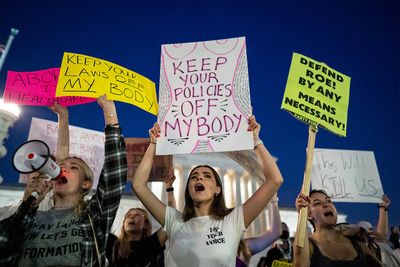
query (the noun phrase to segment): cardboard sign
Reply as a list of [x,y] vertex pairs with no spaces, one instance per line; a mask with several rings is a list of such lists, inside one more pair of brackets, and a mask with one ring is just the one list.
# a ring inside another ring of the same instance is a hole
[[[128,179],[133,180],[134,175],[150,143],[150,140],[147,138],[125,138],[126,148],[127,152],[128,174]],[[173,169],[172,156],[155,156],[153,162],[151,172],[149,177],[149,181],[164,181],[169,176],[169,172]]]
[[380,203],[382,195],[384,194],[373,152],[369,151],[337,150],[331,149],[315,149],[311,178],[312,189],[322,189],[326,191],[333,201],[342,202],[359,202]]
[[319,62],[297,53],[293,53],[292,61],[281,108],[288,111],[297,118],[308,124],[321,126],[334,133],[340,136],[346,136],[347,124],[347,115],[349,99],[350,81],[349,77],[331,68],[324,63]]
[[[94,180],[92,188],[96,188],[101,171],[103,167],[104,159],[104,153],[105,133],[74,126],[69,126],[70,143],[69,156],[76,156],[84,160],[88,165],[92,171],[94,176]],[[58,123],[51,121],[33,117],[31,123],[28,140],[37,139],[44,141],[49,147],[51,153],[55,154],[57,145],[58,135]],[[21,174],[19,181],[26,183],[27,179],[26,175]]]
[[68,106],[87,103],[96,101],[96,99],[79,96],[74,96],[56,97],[56,87],[58,80],[59,72],[59,68],[50,68],[50,69],[28,72],[20,72],[8,71],[6,84],[4,90],[3,99],[5,103],[13,103],[21,105],[42,106],[51,106],[57,103],[63,106]]
[[[243,150],[241,151],[237,151],[225,152],[224,154],[228,156],[233,160],[245,168],[248,173],[257,181],[262,185],[265,181],[265,177],[262,169],[260,165],[257,160],[257,157],[254,150]],[[276,157],[275,159],[274,157],[275,161],[277,161]]]
[[283,260],[274,260],[271,266],[272,267],[293,267],[293,263],[287,262]]
[[157,142],[157,155],[231,151],[252,149],[254,145],[251,132],[247,131],[248,124],[247,119],[251,114],[251,108],[248,75],[245,37],[221,40],[176,44],[162,45],[160,74],[159,109],[158,119],[161,129],[161,134]]
[[106,94],[110,100],[122,101],[136,106],[157,116],[158,107],[156,91],[154,82],[145,77],[138,74],[126,68],[105,60],[80,54],[65,52],[62,61],[59,79],[56,90],[57,96],[83,96],[97,98],[102,95]]

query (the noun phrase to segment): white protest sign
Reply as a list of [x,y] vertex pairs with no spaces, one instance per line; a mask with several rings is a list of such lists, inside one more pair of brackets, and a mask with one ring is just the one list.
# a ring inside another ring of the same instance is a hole
[[[72,156],[76,156],[82,159],[86,162],[93,172],[94,178],[93,188],[97,188],[98,181],[104,162],[104,148],[105,136],[103,132],[96,131],[69,125],[70,144],[69,155]],[[44,141],[49,147],[51,153],[55,154],[58,136],[58,126],[57,122],[37,118],[33,117],[31,123],[28,140],[38,139]],[[20,177],[19,181],[26,183],[27,176],[22,174]]]
[[247,131],[248,124],[247,119],[251,114],[251,108],[247,65],[246,44],[244,37],[230,39],[187,43],[162,45],[161,52],[160,82],[158,119],[161,129],[161,135],[157,141],[156,155],[232,151],[253,149],[253,142],[252,133]]
[[384,194],[373,152],[369,151],[339,150],[331,149],[315,149],[311,177],[312,189],[322,189],[326,191],[333,201],[340,202],[355,202],[380,203],[382,195]]

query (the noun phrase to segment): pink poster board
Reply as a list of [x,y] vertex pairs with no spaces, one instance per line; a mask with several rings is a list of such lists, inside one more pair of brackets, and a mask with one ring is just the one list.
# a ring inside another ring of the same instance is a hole
[[88,103],[96,101],[97,99],[78,96],[74,96],[56,97],[56,90],[59,74],[59,68],[50,68],[50,69],[27,72],[22,72],[8,71],[7,78],[3,98],[4,103],[14,103],[19,105],[42,106],[51,106],[55,103],[58,103],[63,106],[68,106]]
[[252,132],[247,131],[248,125],[247,120],[251,115],[250,93],[248,75],[246,47],[246,42],[244,37],[220,40],[162,45],[161,54],[158,121],[161,128],[161,135],[157,141],[157,155],[166,155],[246,150],[254,148]]

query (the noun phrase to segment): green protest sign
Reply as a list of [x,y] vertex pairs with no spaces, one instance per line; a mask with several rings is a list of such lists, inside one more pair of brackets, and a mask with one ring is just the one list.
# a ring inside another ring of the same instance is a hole
[[348,105],[349,101],[350,79],[351,78],[335,70],[323,63],[297,53],[293,53],[292,61],[289,73],[281,108],[289,112],[295,117],[310,125],[321,126],[334,133],[340,136],[346,137]]

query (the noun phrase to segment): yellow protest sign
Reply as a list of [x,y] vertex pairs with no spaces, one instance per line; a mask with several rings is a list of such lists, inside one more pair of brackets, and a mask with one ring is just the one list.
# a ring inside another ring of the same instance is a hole
[[287,110],[295,117],[306,123],[321,126],[334,133],[340,136],[346,136],[348,103],[349,103],[350,77],[343,74],[322,63],[297,53],[293,53],[292,61],[289,73],[281,108]]
[[157,98],[155,87],[155,83],[147,78],[128,69],[108,61],[90,56],[73,53],[65,52],[62,61],[56,91],[56,96],[82,96],[96,98],[104,94],[108,95],[108,99],[125,102],[136,106],[157,116],[158,109]]
[[272,267],[293,267],[293,263],[285,262],[287,261],[274,260],[271,266]]

